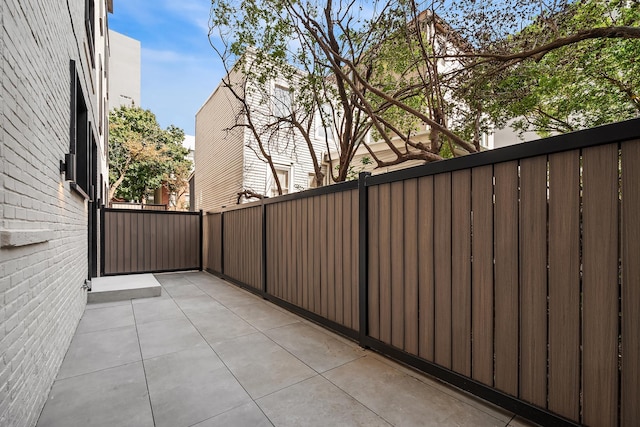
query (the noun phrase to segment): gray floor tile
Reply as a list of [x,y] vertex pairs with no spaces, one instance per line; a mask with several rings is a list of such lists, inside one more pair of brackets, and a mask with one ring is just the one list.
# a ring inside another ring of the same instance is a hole
[[206,312],[198,312],[188,313],[188,317],[196,328],[209,343],[212,344],[257,332],[258,331],[245,321],[227,309],[223,307],[217,310]]
[[256,333],[213,345],[217,353],[252,397],[256,399],[265,395],[281,389],[316,375],[314,371],[261,333]]
[[269,330],[264,333],[308,365],[317,371],[322,372],[334,368],[363,356],[366,353],[354,343],[350,345],[336,339],[330,335],[308,325],[303,323],[297,323]]
[[223,287],[220,285],[198,285],[202,290],[226,307],[231,309],[253,303],[262,303],[262,299],[259,297],[246,291],[226,285]]
[[505,426],[504,422],[470,405],[429,386],[413,377],[395,369],[371,357],[364,357],[322,374],[336,385],[395,426]]
[[188,284],[180,285],[163,285],[163,287],[166,291],[172,298],[190,296],[194,296],[205,295],[205,293],[193,284],[186,282]]
[[256,328],[262,331],[290,324],[300,322],[299,318],[295,316],[276,309],[269,304],[261,301],[253,303],[239,306],[232,309],[232,311]]
[[295,427],[300,426],[390,426],[387,422],[352,397],[345,393],[321,376],[317,376],[269,395],[257,400],[258,405],[275,425],[284,427],[289,426]]
[[131,304],[131,300],[124,300],[122,301],[105,302],[99,303],[87,303],[86,305],[86,309],[89,310],[94,309],[111,307],[123,305],[129,305]]
[[127,326],[134,325],[133,311],[130,302],[129,304],[87,310],[86,309],[75,333],[82,333],[117,328]]
[[195,312],[205,312],[219,310],[224,308],[221,304],[208,295],[202,294],[203,295],[196,296],[174,297],[174,300],[179,307],[186,313]]
[[133,307],[136,323],[139,324],[163,320],[179,318],[184,318],[184,315],[178,306],[171,298],[150,301],[143,304],[134,304]]
[[270,427],[273,425],[256,404],[253,401],[235,408],[197,424],[192,427],[227,427],[231,426],[264,427]]
[[209,347],[201,347],[170,354],[144,361],[156,426],[178,427],[189,426],[248,402],[250,398],[226,367]]
[[132,299],[131,302],[134,306],[138,304],[141,304],[151,302],[157,302],[167,300],[171,300],[171,298],[164,288],[163,288],[160,296],[149,297]]
[[97,427],[127,427],[134,426],[138,427],[154,426],[142,362],[136,362],[131,364],[117,367],[79,376],[56,381],[53,386],[39,420],[37,426],[42,427],[84,427],[88,426]]
[[122,365],[141,360],[140,350],[135,325],[119,328],[74,335],[58,375],[58,379],[61,379]]
[[174,352],[185,350],[198,345],[207,345],[202,337],[190,322],[185,318],[183,319],[172,319],[140,324],[137,326],[140,344],[143,358],[147,359]]

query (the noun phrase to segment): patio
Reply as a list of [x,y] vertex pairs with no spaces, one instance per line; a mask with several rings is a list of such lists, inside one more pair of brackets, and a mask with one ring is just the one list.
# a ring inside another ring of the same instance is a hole
[[105,303],[88,304],[38,422],[38,426],[200,426],[336,426],[341,425],[392,426],[526,426],[530,424],[508,412],[398,364],[331,332],[204,272],[156,274],[163,289],[160,297]]

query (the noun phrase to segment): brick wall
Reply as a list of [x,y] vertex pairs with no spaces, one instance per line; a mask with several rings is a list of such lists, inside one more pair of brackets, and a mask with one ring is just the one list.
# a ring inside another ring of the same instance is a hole
[[[3,0],[0,4],[0,235],[2,241],[0,248],[0,426],[26,426],[35,425],[83,311],[87,293],[82,289],[87,273],[87,202],[71,188],[59,171],[59,162],[69,150],[70,102],[70,59],[75,59],[91,122],[98,125],[96,72],[88,62],[83,0]],[[96,11],[102,9],[96,1]]]

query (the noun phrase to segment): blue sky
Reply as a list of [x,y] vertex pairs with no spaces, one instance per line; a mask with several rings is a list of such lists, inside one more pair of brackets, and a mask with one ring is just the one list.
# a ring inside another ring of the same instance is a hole
[[171,124],[180,127],[188,134],[194,135],[195,129],[195,114],[223,77],[223,68],[207,37],[210,0],[114,0],[114,13],[109,16],[109,27],[113,30],[141,41],[141,106],[155,113],[161,126],[165,128]]

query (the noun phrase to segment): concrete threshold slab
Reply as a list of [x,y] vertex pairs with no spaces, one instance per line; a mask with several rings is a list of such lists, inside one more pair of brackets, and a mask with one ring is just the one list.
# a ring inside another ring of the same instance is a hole
[[153,274],[133,274],[129,275],[101,277],[92,279],[91,291],[87,293],[87,303],[98,303],[120,301],[139,298],[155,297],[161,295],[161,286]]

